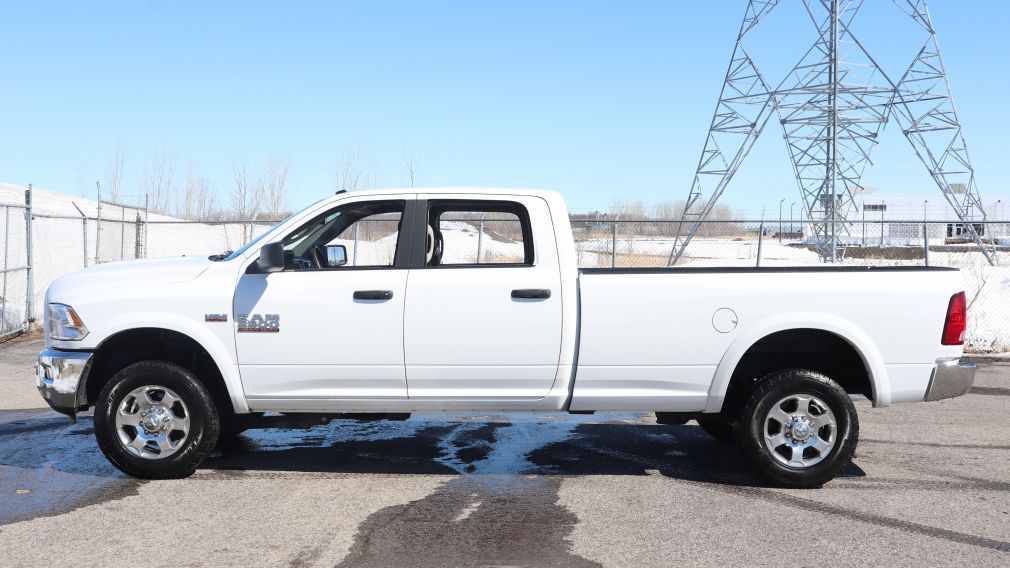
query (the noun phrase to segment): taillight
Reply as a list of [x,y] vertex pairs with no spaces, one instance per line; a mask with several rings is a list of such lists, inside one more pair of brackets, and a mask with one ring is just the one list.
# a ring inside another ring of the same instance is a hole
[[966,297],[964,292],[959,292],[951,297],[948,307],[945,320],[941,342],[944,345],[963,345],[966,326]]

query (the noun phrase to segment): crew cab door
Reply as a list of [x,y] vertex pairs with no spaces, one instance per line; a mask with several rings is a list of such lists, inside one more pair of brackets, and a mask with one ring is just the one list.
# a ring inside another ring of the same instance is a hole
[[548,395],[558,370],[562,329],[561,281],[556,244],[547,203],[538,197],[448,196],[433,196],[418,202],[415,220],[415,252],[422,258],[412,258],[404,322],[404,349],[409,398],[414,399],[454,400],[467,399],[537,399]]
[[245,273],[239,279],[234,298],[235,339],[244,391],[254,409],[299,409],[298,400],[317,401],[306,405],[306,409],[319,409],[318,399],[403,399],[407,396],[402,339],[409,238],[404,237],[404,221],[412,218],[413,200],[372,198],[347,201],[317,215],[282,238],[286,266],[283,271],[266,274]]

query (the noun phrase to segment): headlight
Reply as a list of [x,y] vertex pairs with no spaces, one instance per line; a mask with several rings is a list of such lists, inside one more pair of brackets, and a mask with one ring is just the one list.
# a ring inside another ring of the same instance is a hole
[[50,338],[54,340],[71,341],[78,341],[84,338],[89,332],[83,322],[74,310],[69,306],[63,304],[51,303],[48,306],[48,333]]

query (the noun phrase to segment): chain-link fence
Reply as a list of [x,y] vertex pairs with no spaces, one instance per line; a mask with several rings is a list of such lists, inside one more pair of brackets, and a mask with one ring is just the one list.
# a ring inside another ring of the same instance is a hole
[[[101,218],[34,215],[34,313],[27,299],[28,291],[26,206],[18,205],[0,206],[0,218],[5,232],[5,277],[2,305],[5,313],[0,333],[22,331],[31,317],[38,318],[44,290],[56,277],[91,265],[124,259],[214,254],[237,249],[275,224],[276,220],[214,221],[145,220],[137,211]],[[992,247],[999,264],[991,266],[958,221],[936,222],[878,220],[859,221],[838,226],[835,233],[839,242],[837,263],[848,265],[905,266],[951,266],[962,270],[970,305],[967,337],[970,348],[979,351],[1010,351],[1010,222],[985,224],[983,237]],[[714,267],[830,266],[819,252],[814,224],[797,220],[733,221],[703,221],[678,259],[675,266]],[[581,219],[571,220],[578,262],[581,267],[668,267],[677,233],[684,228],[679,221]],[[445,263],[520,263],[524,253],[522,225],[519,219],[496,214],[447,214],[440,224]],[[391,264],[395,250],[397,219],[380,218],[356,222],[333,242],[345,245],[348,266]]]
[[[905,266],[942,266],[959,268],[964,279],[969,305],[967,340],[970,350],[986,352],[1010,350],[1010,222],[991,223],[977,227],[987,245],[991,245],[998,265],[992,266],[968,235],[960,221],[926,222],[867,220],[838,226],[835,233],[838,243],[836,265]],[[770,221],[704,221],[676,262],[676,266],[707,267],[756,267],[831,266],[818,250],[814,223],[774,219]],[[572,222],[579,265],[585,267],[663,267],[670,263],[679,221],[581,220]]]
[[0,341],[21,333],[28,329],[32,307],[30,303],[31,271],[29,248],[30,236],[30,224],[26,221],[29,217],[30,206],[27,201],[24,205],[18,204],[0,205],[0,232],[4,236],[1,280],[0,287]]

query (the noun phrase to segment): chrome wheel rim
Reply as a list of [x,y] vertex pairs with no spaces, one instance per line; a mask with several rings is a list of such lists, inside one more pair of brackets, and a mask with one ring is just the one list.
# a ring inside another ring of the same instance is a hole
[[146,459],[163,459],[177,452],[187,440],[190,429],[190,416],[187,408],[181,397],[167,387],[150,385],[135,389],[125,396],[116,411],[115,422],[118,438],[125,449],[133,455]]
[[837,428],[835,417],[830,407],[818,397],[807,394],[794,394],[782,398],[769,409],[763,424],[763,433],[766,450],[781,464],[792,468],[801,469],[808,468],[824,460],[830,453],[836,444]]

